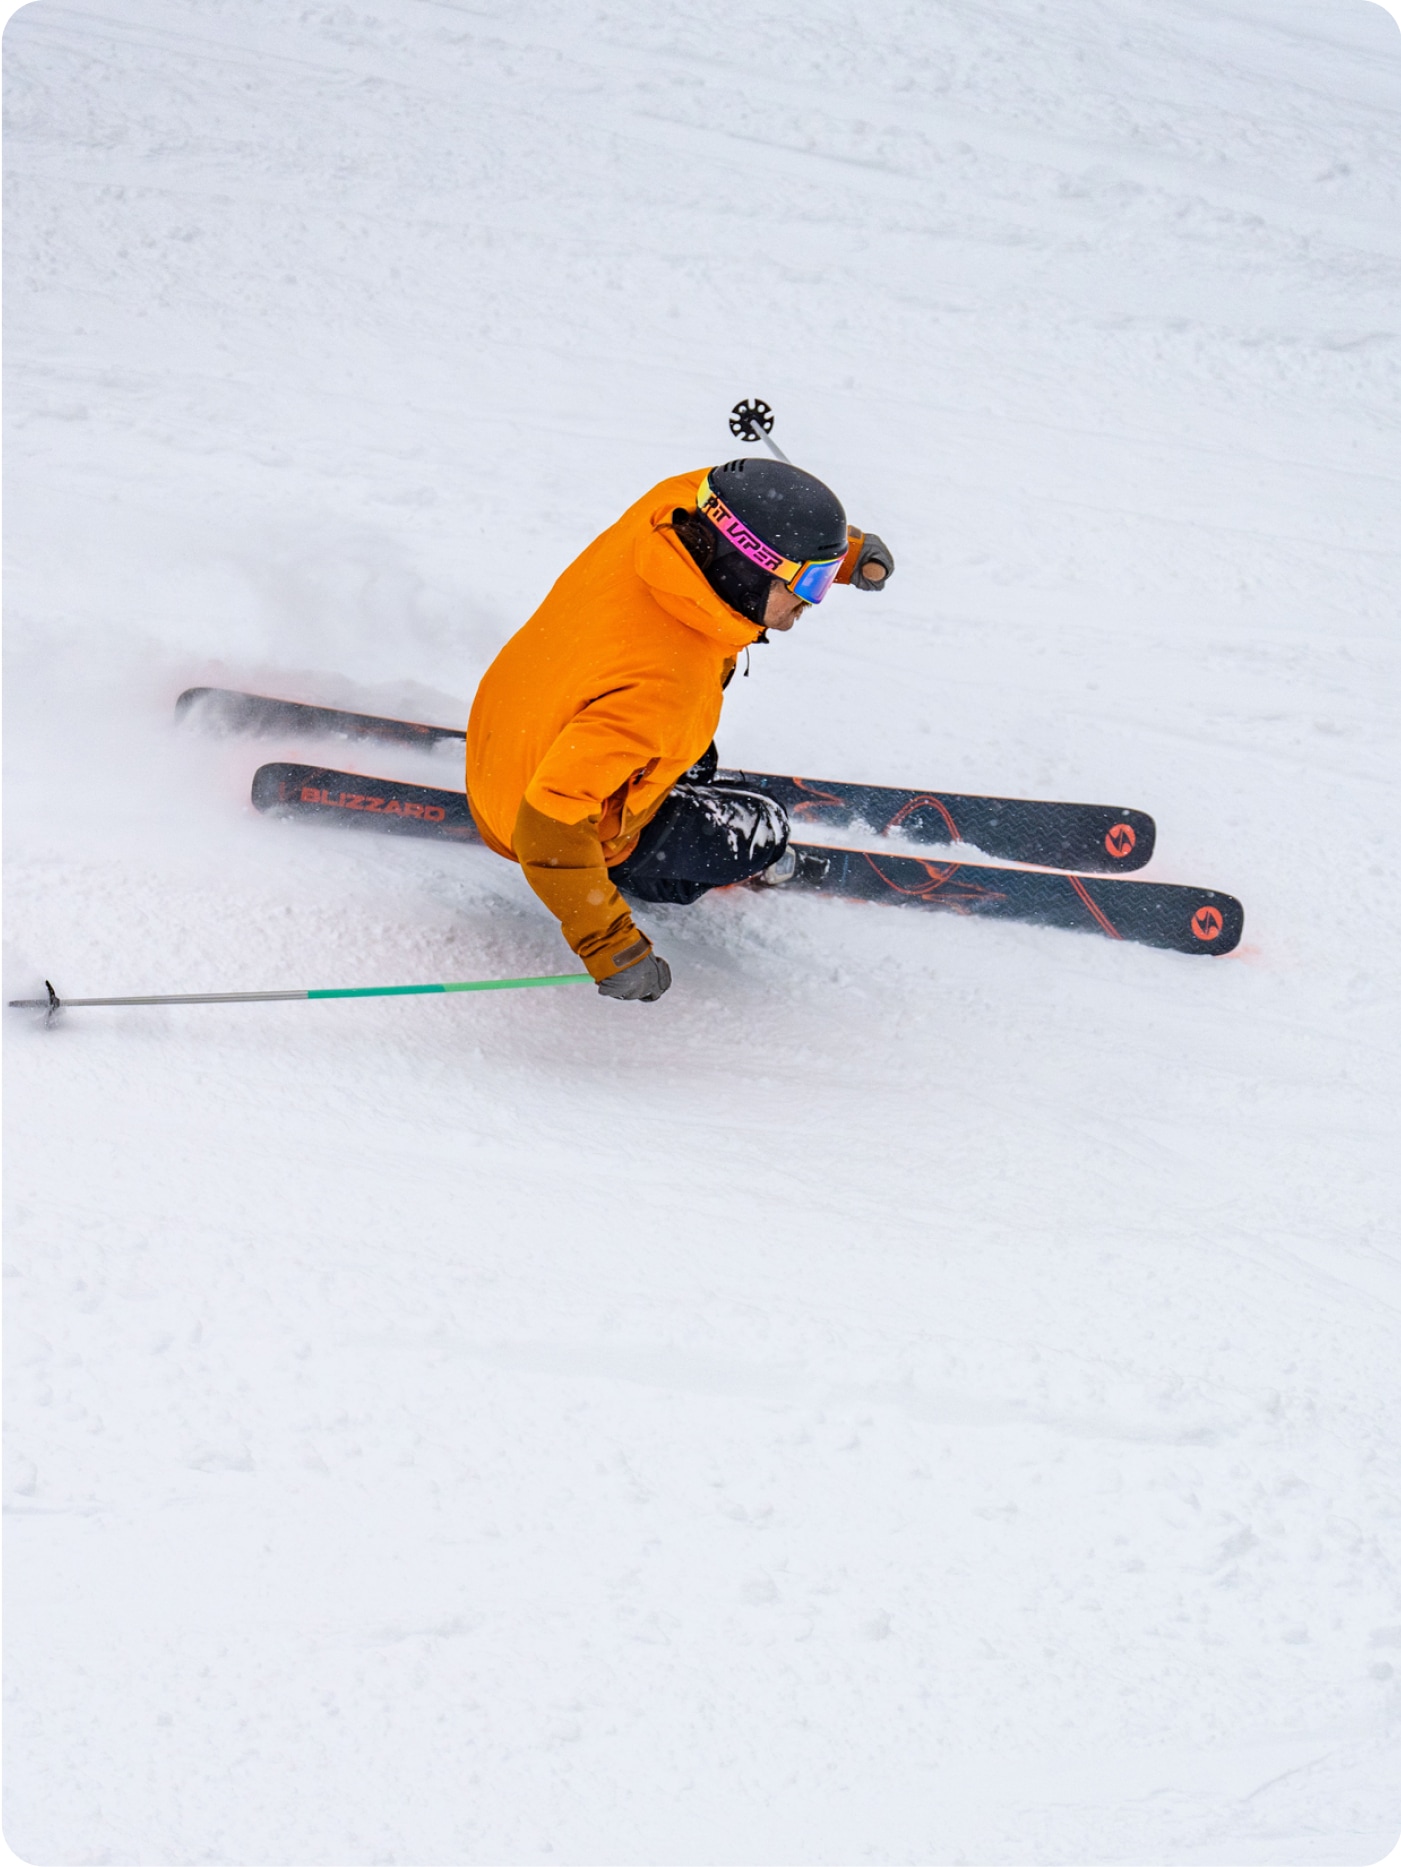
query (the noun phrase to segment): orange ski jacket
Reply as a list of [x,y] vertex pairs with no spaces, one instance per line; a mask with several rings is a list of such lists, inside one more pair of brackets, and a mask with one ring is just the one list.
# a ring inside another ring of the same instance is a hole
[[[519,862],[531,886],[559,920],[566,940],[599,980],[650,952],[607,870],[625,859],[677,780],[703,755],[716,733],[724,690],[739,652],[763,633],[717,596],[670,525],[675,508],[693,509],[706,468],[664,480],[631,507],[564,571],[535,613],[501,650],[479,684],[467,730],[466,785],[474,819],[489,848]],[[864,535],[851,527],[849,551],[837,581],[849,582]]]
[[724,688],[740,651],[762,632],[716,595],[670,525],[676,507],[693,508],[705,468],[663,481],[631,507],[565,570],[534,614],[501,650],[480,682],[468,725],[466,779],[471,812],[484,839],[496,853],[519,861],[531,885],[559,920],[568,943],[598,979],[643,957],[649,948],[606,870],[625,859],[679,777],[703,755],[716,733]]

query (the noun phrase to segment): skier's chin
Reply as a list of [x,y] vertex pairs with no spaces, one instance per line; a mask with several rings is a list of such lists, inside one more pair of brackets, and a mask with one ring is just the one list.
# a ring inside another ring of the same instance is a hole
[[782,586],[778,586],[771,594],[766,606],[763,625],[766,630],[784,632],[791,630],[808,605],[796,598]]

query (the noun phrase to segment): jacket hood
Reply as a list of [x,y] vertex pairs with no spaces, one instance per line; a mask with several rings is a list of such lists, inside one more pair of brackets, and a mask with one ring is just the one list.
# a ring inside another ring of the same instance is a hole
[[688,551],[670,528],[674,508],[693,504],[703,473],[678,477],[656,489],[657,501],[650,509],[635,548],[635,568],[657,602],[674,618],[734,652],[755,643],[764,631],[723,601],[711,587]]

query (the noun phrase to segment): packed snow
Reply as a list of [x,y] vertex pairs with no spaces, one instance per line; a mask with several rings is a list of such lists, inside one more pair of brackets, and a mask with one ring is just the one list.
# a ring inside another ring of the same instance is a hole
[[8,1011],[6,1838],[27,1861],[1370,1863],[1401,1834],[1401,1249],[1397,1235],[1397,598],[1401,563],[1401,32],[1366,0],[718,0],[692,9],[633,0],[34,0],[6,28],[7,997],[344,986],[575,970],[520,873],[487,852],[267,821],[247,803],[252,771],[276,756],[460,785],[453,757],[176,732],[174,696],[207,682],[463,725],[479,673],[582,545],[664,475],[728,458],[730,403],[764,395],[785,448],[893,546],[898,573],[880,597],[840,590],[732,683],[719,744],[728,765],[1140,806],[1159,820],[1151,877],[1227,888],[1246,902],[1245,943],[1231,959],[1187,958],[1060,932],[738,890],[643,916],[677,982],[656,1006],[614,1005],[582,987],[442,999],[33,1014]]

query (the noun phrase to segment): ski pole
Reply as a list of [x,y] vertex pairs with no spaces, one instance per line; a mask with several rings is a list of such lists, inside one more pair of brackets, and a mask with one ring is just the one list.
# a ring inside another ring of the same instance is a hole
[[771,454],[781,462],[789,465],[793,464],[771,436],[774,418],[770,405],[756,398],[748,401],[742,400],[736,404],[731,413],[729,425],[732,433],[746,443],[763,442]]
[[60,1010],[76,1007],[217,1004],[428,995],[551,986],[591,981],[591,974],[578,974],[371,987],[254,991],[237,993],[207,993],[61,999],[50,982],[46,980],[47,1000],[9,1000],[10,1007],[45,1010],[51,1021]]
[[[732,409],[729,424],[731,432],[747,444],[762,441],[774,457],[784,464],[793,464],[771,436],[774,417],[771,407],[760,398],[739,401]],[[884,582],[890,566],[874,555],[865,563],[858,563],[858,570],[870,580],[858,586],[867,589],[875,588]]]

